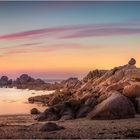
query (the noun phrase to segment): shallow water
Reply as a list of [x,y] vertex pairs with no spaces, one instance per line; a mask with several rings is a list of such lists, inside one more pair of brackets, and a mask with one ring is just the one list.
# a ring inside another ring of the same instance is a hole
[[4,115],[7,114],[5,115],[9,114],[7,115],[14,114],[29,114],[31,109],[35,107],[36,108],[40,110],[40,111],[44,111],[46,108],[46,106],[44,106],[38,103],[39,104],[35,103],[37,104],[32,104],[28,103],[28,98],[31,97],[39,95],[43,95],[52,93],[54,91],[39,91],[31,90],[23,89],[25,90],[13,88],[0,88],[0,115]]

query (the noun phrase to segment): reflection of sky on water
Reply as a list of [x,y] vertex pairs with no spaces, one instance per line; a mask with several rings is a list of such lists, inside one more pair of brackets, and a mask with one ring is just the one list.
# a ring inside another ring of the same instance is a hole
[[[51,93],[51,91],[40,91],[28,90],[24,90],[12,88],[0,88],[0,114],[28,114],[30,113],[30,109],[34,108],[34,107],[39,109],[41,111],[45,110],[46,107],[39,103],[33,104],[28,103],[28,98],[32,96],[47,94]],[[36,94],[31,94],[34,93]]]

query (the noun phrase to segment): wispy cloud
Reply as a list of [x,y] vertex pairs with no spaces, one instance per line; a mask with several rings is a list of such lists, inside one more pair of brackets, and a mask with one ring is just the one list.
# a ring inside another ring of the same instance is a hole
[[11,34],[3,35],[0,36],[0,40],[10,40],[25,39],[37,37],[51,37],[60,39],[69,38],[75,38],[86,37],[110,36],[121,35],[125,35],[140,34],[140,22],[139,20],[135,20],[133,21],[129,21],[124,23],[112,24],[100,24],[80,25],[66,26],[62,27],[48,28],[32,30],[23,32],[15,33]]
[[119,27],[121,28],[117,27],[118,28],[114,27],[116,28],[108,27],[110,28],[103,28],[95,29],[93,28],[85,30],[82,30],[75,33],[73,33],[69,35],[65,35],[62,37],[60,38],[69,38],[67,39],[72,38],[88,37],[93,37],[104,36],[108,36],[123,35],[129,35],[136,34],[140,34],[140,29],[136,28],[138,29],[125,28]]
[[[51,52],[63,49],[86,49],[88,48],[81,45],[75,44],[62,44],[48,45],[50,46],[40,43],[34,44],[36,43],[32,43],[30,44],[24,44],[16,46],[12,46],[7,48],[7,47],[0,48],[1,52],[1,56],[0,54],[1,57],[9,55],[22,54],[33,53],[37,52],[38,53],[42,53]],[[34,46],[33,47],[31,44],[36,45]],[[31,46],[32,47],[28,47],[30,46],[31,45]]]

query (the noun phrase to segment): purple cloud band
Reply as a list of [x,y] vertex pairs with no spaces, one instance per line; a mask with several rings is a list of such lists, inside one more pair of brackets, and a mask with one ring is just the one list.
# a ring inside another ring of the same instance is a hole
[[[140,34],[140,24],[137,23],[139,23],[138,20],[136,24],[131,22],[129,24],[129,22],[121,24],[102,24],[96,25],[98,24],[88,25],[80,25],[66,26],[62,27],[48,28],[33,30],[23,32],[15,33],[11,34],[3,35],[0,36],[0,40],[9,40],[26,39],[32,37],[40,37],[38,36],[45,37],[52,37],[60,39],[63,39],[68,38],[66,39],[73,38],[88,37],[108,36],[123,35]],[[137,25],[137,26],[134,25],[138,24]]]
[[[0,47],[1,54],[0,57],[1,57],[9,55],[22,54],[27,54],[32,52],[33,54],[33,52],[42,53],[50,52],[62,49],[86,49],[86,47],[76,44],[59,44],[47,46],[45,44],[39,43],[30,43],[28,44],[24,44],[15,46],[11,47],[13,46],[6,48],[8,47],[2,47],[2,48]],[[30,46],[31,44],[31,48]]]

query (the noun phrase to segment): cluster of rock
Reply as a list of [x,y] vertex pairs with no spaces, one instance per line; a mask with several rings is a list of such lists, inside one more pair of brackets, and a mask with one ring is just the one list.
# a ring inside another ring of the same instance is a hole
[[6,76],[2,76],[0,79],[0,87],[8,86],[12,84],[12,79],[8,79],[8,77]]
[[[88,74],[85,79],[89,79],[87,80],[83,80],[86,82],[78,82],[79,84],[75,89],[74,86],[70,86],[70,88],[66,88],[65,86],[60,90],[55,91],[54,93],[50,95],[46,95],[46,102],[47,102],[49,106],[44,112],[39,114],[36,119],[39,120],[57,120],[61,119],[62,120],[73,119],[82,117],[86,117],[92,119],[117,119],[134,117],[136,113],[140,113],[140,69],[135,66],[136,61],[132,58],[128,63],[127,65],[116,67],[108,71],[101,72],[97,70],[93,72],[92,76],[88,76],[92,74]],[[70,84],[73,85],[75,84]]]
[[41,103],[46,104],[50,106],[54,105],[61,102],[66,101],[72,97],[74,92],[76,92],[77,89],[81,87],[82,83],[79,79],[78,81],[78,78],[70,78],[66,80],[64,80],[60,83],[62,86],[62,88],[60,89],[56,88],[58,89],[52,94],[47,95],[43,95],[32,97],[31,97],[27,100],[31,103],[36,102],[43,102]]
[[19,89],[23,89],[36,90],[53,90],[60,89],[62,88],[62,84],[60,83],[54,82],[56,83],[45,83],[43,80],[39,79],[35,79],[26,74],[22,74],[20,77],[15,80],[8,80],[8,77],[6,76],[2,76],[0,80],[0,87],[15,87]]

